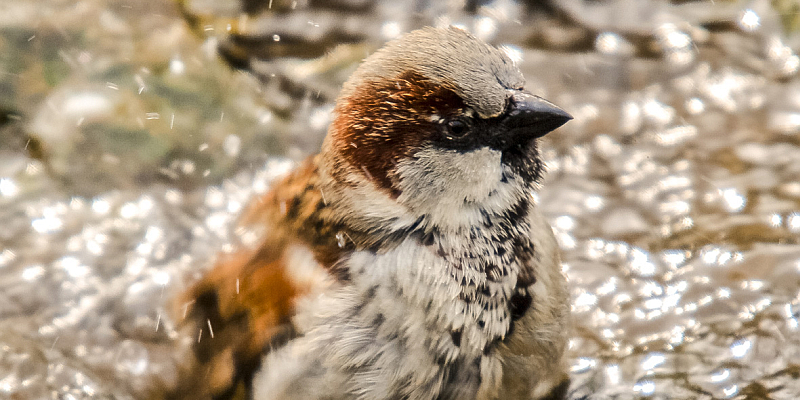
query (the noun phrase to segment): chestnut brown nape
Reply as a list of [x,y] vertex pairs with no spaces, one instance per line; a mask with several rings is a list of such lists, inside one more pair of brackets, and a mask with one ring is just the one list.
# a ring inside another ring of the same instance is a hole
[[392,196],[397,197],[400,193],[396,180],[392,173],[396,164],[402,159],[410,156],[435,134],[439,128],[434,117],[445,118],[456,115],[466,108],[462,99],[451,90],[434,83],[414,71],[408,71],[394,79],[379,83],[370,82],[357,88],[349,95],[340,100],[335,110],[336,115],[331,133],[335,146],[349,164],[378,186],[391,192]]

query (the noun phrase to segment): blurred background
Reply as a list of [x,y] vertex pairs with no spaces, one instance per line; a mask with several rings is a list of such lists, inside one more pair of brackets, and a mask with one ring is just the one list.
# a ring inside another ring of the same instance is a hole
[[571,281],[576,325],[571,344],[572,399],[800,399],[800,192],[800,3],[795,0],[714,1],[664,0],[459,1],[281,0],[0,0],[0,399],[161,399],[180,383],[193,338],[179,332],[173,298],[211,266],[216,254],[237,241],[231,227],[242,207],[300,160],[319,150],[339,87],[361,59],[399,34],[425,25],[457,25],[506,50],[518,60],[530,90],[567,109],[576,119],[544,139],[541,147],[549,170],[538,200],[552,224],[564,254],[564,268]]

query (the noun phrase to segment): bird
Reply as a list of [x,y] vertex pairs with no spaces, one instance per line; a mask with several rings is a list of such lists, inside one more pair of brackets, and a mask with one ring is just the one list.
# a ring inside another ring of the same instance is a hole
[[212,268],[180,296],[186,327],[194,341],[193,391],[216,399],[251,398],[255,400],[377,399],[561,399],[569,394],[566,352],[570,328],[570,296],[553,232],[534,200],[546,168],[538,152],[538,139],[573,119],[566,111],[525,89],[525,78],[507,53],[453,26],[444,28],[426,27],[404,34],[367,57],[344,84],[332,112],[332,119],[320,153],[307,159],[263,195],[253,200],[238,220],[238,232],[251,235],[250,244],[219,256]]

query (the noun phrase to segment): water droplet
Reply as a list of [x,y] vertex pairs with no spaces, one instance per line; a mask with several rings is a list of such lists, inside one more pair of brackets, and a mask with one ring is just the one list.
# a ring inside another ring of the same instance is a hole
[[756,31],[760,26],[760,16],[756,12],[751,9],[747,9],[742,11],[737,22],[741,28],[745,31],[750,32]]
[[336,235],[337,243],[339,248],[344,248],[346,244],[344,232],[338,232]]

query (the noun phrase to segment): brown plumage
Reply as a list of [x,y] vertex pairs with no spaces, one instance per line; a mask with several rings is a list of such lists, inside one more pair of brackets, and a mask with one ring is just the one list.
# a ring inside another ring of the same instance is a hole
[[355,95],[338,105],[337,112],[339,116],[334,122],[332,138],[341,150],[341,154],[351,164],[364,166],[362,171],[368,179],[374,179],[381,187],[390,191],[395,196],[399,196],[399,190],[396,184],[397,177],[391,175],[394,167],[400,159],[407,157],[427,139],[427,135],[438,123],[429,119],[429,115],[440,113],[442,118],[457,114],[465,108],[462,100],[451,90],[434,84],[417,73],[409,72],[398,77],[395,81],[381,84],[371,84],[369,90],[357,91]]
[[287,269],[286,251],[294,244],[308,247],[313,253],[315,260],[335,277],[334,265],[346,246],[340,244],[335,234],[345,231],[323,221],[322,217],[325,201],[317,185],[318,175],[313,156],[278,183],[266,194],[252,201],[236,225],[242,229],[269,231],[253,246],[243,246],[231,254],[223,254],[209,272],[182,295],[176,303],[180,313],[185,315],[184,330],[197,338],[194,348],[196,362],[179,397],[211,396],[218,399],[241,398],[247,392],[253,375],[259,366],[264,351],[270,347],[280,345],[294,336],[292,321],[297,300],[314,289],[295,280]]

